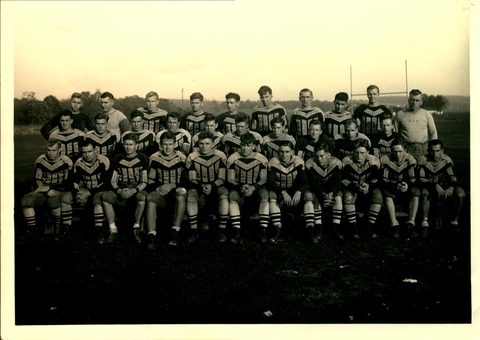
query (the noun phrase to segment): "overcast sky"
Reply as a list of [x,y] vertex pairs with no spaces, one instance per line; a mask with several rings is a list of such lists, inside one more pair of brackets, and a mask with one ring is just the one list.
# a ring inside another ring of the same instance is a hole
[[270,1],[238,0],[234,1],[126,2],[15,2],[14,39],[14,95],[19,99],[24,91],[34,91],[39,100],[51,94],[60,99],[69,97],[74,91],[111,91],[117,98],[135,94],[142,96],[154,89],[164,98],[181,98],[182,87],[185,97],[199,90],[208,99],[222,100],[227,92],[238,92],[243,99],[256,100],[258,87],[269,84],[276,100],[297,100],[299,89],[306,87],[312,89],[317,100],[332,100],[335,93],[342,91],[350,93],[350,65],[353,71],[353,94],[364,93],[368,84],[377,84],[383,93],[406,91],[405,60],[408,60],[408,89],[417,88],[428,94],[469,95],[469,8],[466,2],[453,0],[351,1],[344,0],[325,5],[317,1]]

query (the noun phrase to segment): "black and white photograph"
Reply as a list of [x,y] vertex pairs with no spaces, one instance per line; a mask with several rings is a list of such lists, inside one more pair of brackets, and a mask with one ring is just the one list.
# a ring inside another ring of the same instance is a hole
[[473,109],[478,106],[478,31],[480,2],[445,0],[340,1],[330,3],[315,1],[200,0],[196,1],[2,1],[1,6],[1,251],[1,339],[426,339],[478,339],[478,250],[475,223],[475,163],[471,161],[477,142]]

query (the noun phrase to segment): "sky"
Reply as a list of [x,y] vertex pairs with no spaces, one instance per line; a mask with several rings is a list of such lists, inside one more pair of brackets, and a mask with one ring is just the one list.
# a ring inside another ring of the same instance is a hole
[[[316,1],[269,1],[238,0],[234,1],[82,2],[77,1],[57,2],[15,2],[13,6],[14,20],[14,96],[19,99],[24,91],[34,91],[38,100],[51,94],[60,99],[68,98],[74,91],[111,91],[117,98],[132,95],[143,96],[153,89],[163,98],[181,99],[183,88],[185,99],[193,92],[202,92],[206,99],[224,100],[225,93],[236,92],[244,99],[257,100],[259,86],[270,85],[275,100],[296,100],[300,89],[307,87],[314,92],[315,99],[330,100],[340,91],[362,95],[369,84],[378,84],[382,93],[399,92],[417,88],[428,94],[469,95],[469,3],[464,1],[445,0],[359,1],[341,0],[329,5]],[[408,72],[408,86],[406,82],[406,65]],[[352,74],[352,90],[349,82]]]

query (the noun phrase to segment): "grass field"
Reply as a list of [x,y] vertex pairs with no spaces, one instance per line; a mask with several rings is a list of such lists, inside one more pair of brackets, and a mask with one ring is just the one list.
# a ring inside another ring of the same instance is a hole
[[[320,245],[307,245],[301,228],[286,226],[284,241],[277,245],[260,246],[255,227],[250,227],[246,242],[240,246],[216,243],[214,227],[202,234],[199,244],[189,247],[181,246],[174,250],[164,247],[154,252],[147,251],[144,245],[136,246],[124,229],[119,244],[102,246],[97,245],[86,226],[76,222],[73,238],[55,243],[46,236],[34,241],[25,239],[21,212],[16,212],[15,276],[16,325],[74,324],[164,324],[205,323],[210,324],[275,323],[471,323],[470,242],[470,207],[468,198],[461,221],[467,235],[459,238],[446,229],[435,232],[427,240],[409,239],[404,232],[399,240],[389,239],[384,216],[379,221],[379,239],[354,241],[350,238],[340,243],[329,234]],[[456,173],[462,186],[470,194],[470,144],[468,119],[444,119],[437,121],[438,133],[446,145],[446,153],[454,159]],[[33,174],[33,163],[44,148],[44,141],[39,133],[21,133],[19,129],[15,135],[15,207],[23,194],[28,192]],[[160,233],[160,240],[167,241],[166,229]],[[264,315],[269,310],[272,316]]]

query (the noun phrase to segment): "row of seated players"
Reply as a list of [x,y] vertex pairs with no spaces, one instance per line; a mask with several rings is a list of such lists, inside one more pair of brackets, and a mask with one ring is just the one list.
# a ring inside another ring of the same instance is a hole
[[[273,118],[270,123],[272,132],[262,137],[259,133],[249,130],[250,117],[243,113],[239,113],[235,115],[235,127],[233,132],[223,134],[217,130],[218,126],[217,117],[207,113],[204,120],[205,130],[213,133],[214,137],[213,147],[222,151],[229,156],[240,149],[240,136],[250,131],[255,137],[255,151],[264,154],[269,160],[278,155],[278,147],[279,143],[286,140],[292,142],[295,148],[295,154],[299,156],[306,161],[312,156],[316,146],[325,143],[329,144],[329,153],[340,159],[352,153],[353,149],[353,142],[357,139],[363,139],[367,141],[372,154],[378,158],[389,152],[389,145],[393,139],[398,138],[398,134],[393,131],[393,117],[388,114],[383,114],[380,119],[381,132],[372,136],[372,141],[358,130],[358,121],[354,119],[348,119],[342,122],[342,133],[335,135],[333,139],[325,133],[323,128],[324,122],[317,119],[311,121],[309,127],[307,135],[301,137],[297,140],[291,135],[285,133],[285,121],[280,117]],[[62,148],[61,153],[76,161],[80,156],[80,143],[85,139],[91,140],[97,153],[111,158],[113,155],[123,152],[121,144],[125,135],[133,133],[138,136],[137,150],[142,152],[149,156],[159,150],[159,142],[162,134],[168,131],[175,134],[175,149],[187,154],[198,150],[199,132],[192,137],[188,131],[179,127],[180,121],[180,115],[174,112],[167,114],[167,129],[159,131],[156,135],[150,130],[143,129],[144,123],[144,113],[136,109],[130,115],[131,130],[124,132],[121,137],[118,133],[107,130],[109,116],[101,113],[95,117],[95,129],[84,134],[82,131],[72,128],[73,119],[70,111],[66,110],[61,113],[59,124],[59,129],[53,132],[49,137],[62,141]]]
[[105,214],[111,232],[106,241],[113,244],[118,236],[115,220],[115,211],[123,210],[131,204],[134,208],[133,234],[136,242],[141,242],[140,227],[144,218],[148,232],[148,249],[156,248],[157,210],[162,209],[162,216],[170,216],[169,212],[174,212],[170,245],[176,245],[182,219],[186,209],[191,232],[187,242],[196,242],[200,208],[214,210],[218,216],[220,242],[226,242],[226,229],[229,219],[234,232],[232,242],[241,242],[240,228],[241,222],[240,206],[248,213],[258,212],[262,242],[267,242],[266,229],[271,224],[274,230],[270,241],[277,242],[281,234],[283,209],[301,209],[310,240],[316,244],[321,237],[322,211],[331,209],[331,222],[338,238],[343,239],[339,226],[343,214],[354,238],[358,238],[356,209],[363,210],[367,214],[369,235],[376,237],[373,227],[384,202],[390,219],[394,237],[398,237],[398,223],[395,216],[395,201],[409,206],[407,226],[415,237],[415,223],[420,197],[422,201],[422,235],[427,236],[430,202],[453,198],[455,206],[451,220],[452,226],[458,226],[458,219],[465,193],[457,184],[452,161],[444,152],[441,140],[433,140],[429,142],[427,155],[416,160],[406,152],[401,139],[392,140],[391,152],[378,158],[368,153],[368,140],[358,139],[353,142],[353,153],[341,160],[331,155],[328,142],[316,146],[312,157],[305,161],[294,153],[293,143],[287,139],[278,143],[278,155],[269,160],[255,149],[257,138],[250,132],[240,135],[240,149],[229,156],[214,147],[215,137],[211,131],[201,131],[198,140],[198,150],[187,155],[175,149],[176,134],[168,131],[161,135],[159,141],[160,149],[149,157],[137,150],[138,136],[132,132],[123,137],[124,152],[116,155],[111,159],[95,152],[93,143],[87,139],[80,146],[82,156],[75,162],[60,153],[60,141],[52,139],[47,142],[47,153],[37,158],[35,177],[38,189],[22,198],[22,206],[28,229],[35,229],[35,208],[47,203],[55,220],[55,235],[60,235],[62,226],[68,229],[72,219],[72,202],[77,202],[93,208],[95,225],[99,232],[99,243],[106,242],[101,232]]

